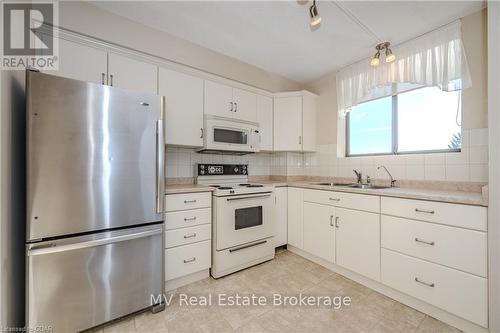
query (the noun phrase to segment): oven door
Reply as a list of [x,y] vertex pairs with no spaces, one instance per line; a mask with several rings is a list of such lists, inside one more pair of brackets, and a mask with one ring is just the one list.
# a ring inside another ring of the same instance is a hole
[[274,221],[273,217],[274,211],[274,192],[263,193],[222,197],[217,197],[215,201],[216,226],[215,233],[217,250],[222,250],[254,241],[274,236]]

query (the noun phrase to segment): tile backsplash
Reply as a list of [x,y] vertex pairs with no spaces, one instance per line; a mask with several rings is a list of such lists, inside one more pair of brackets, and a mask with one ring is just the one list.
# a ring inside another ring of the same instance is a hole
[[224,163],[249,164],[249,175],[254,176],[268,175],[283,176],[295,176],[354,177],[353,169],[361,170],[364,176],[368,175],[373,178],[380,179],[388,179],[387,174],[381,170],[377,170],[377,165],[385,165],[396,179],[403,180],[458,181],[488,182],[488,128],[463,130],[462,152],[456,153],[446,153],[399,155],[364,157],[337,157],[337,144],[319,145],[316,153],[275,152],[271,153],[260,153],[242,156],[207,154],[199,154],[193,149],[167,147],[167,178],[195,177],[195,163]]

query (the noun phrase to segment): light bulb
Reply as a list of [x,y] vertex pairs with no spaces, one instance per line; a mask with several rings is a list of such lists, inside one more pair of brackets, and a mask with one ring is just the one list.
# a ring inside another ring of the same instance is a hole
[[315,1],[312,2],[314,3],[310,6],[309,10],[310,14],[310,25],[313,27],[317,25],[321,22],[321,17],[319,16],[318,9],[317,9]]
[[387,48],[386,51],[386,57],[385,59],[386,63],[390,63],[394,61],[395,61],[396,57],[392,52],[393,51],[389,48]]
[[314,16],[316,17],[312,17],[310,23],[311,26],[315,26],[321,23],[321,17],[319,16]]
[[380,63],[380,52],[376,51],[378,52],[375,54],[371,60],[370,65],[373,66],[378,66]]

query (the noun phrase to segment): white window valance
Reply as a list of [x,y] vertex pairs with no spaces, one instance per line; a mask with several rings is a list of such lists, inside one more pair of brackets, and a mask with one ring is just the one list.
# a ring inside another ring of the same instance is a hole
[[459,20],[414,39],[401,44],[392,49],[397,59],[392,63],[385,63],[382,58],[378,67],[369,66],[370,59],[363,60],[340,70],[337,76],[337,94],[339,113],[343,116],[352,107],[364,101],[387,96],[417,87],[436,86],[445,91],[451,91],[463,89],[471,86],[470,74],[461,35],[461,21]]

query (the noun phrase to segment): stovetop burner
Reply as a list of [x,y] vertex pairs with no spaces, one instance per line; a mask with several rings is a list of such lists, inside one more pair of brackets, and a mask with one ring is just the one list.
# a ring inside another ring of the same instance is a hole
[[221,186],[219,185],[210,185],[208,186],[218,188]]
[[216,187],[220,190],[230,190],[234,188],[227,186],[218,186],[220,187]]
[[248,187],[248,188],[263,187],[263,185],[259,184],[252,184],[246,183],[244,184],[239,184],[239,186]]

